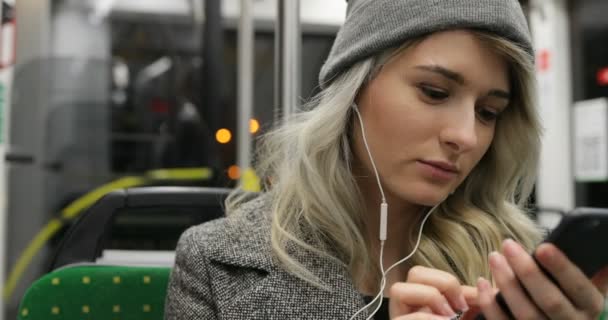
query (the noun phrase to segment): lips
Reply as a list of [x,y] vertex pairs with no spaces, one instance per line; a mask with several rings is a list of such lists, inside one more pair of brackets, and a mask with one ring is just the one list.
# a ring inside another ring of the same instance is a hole
[[458,168],[454,164],[447,162],[443,161],[425,160],[419,160],[418,162],[420,165],[420,169],[423,175],[424,175],[430,179],[443,182],[447,182],[457,177],[459,172]]
[[437,168],[448,172],[455,173],[457,174],[459,171],[457,167],[453,164],[448,162],[440,161],[425,160],[421,160],[419,161],[423,163]]

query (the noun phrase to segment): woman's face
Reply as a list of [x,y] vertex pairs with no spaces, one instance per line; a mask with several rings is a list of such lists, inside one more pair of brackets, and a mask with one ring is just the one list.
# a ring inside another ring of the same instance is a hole
[[[497,116],[509,105],[510,88],[507,62],[477,39],[473,33],[463,30],[442,32],[433,34],[389,60],[380,71],[361,91],[356,100],[364,123],[368,143],[387,196],[413,204],[432,206],[442,201],[464,180],[488,149],[494,137]],[[354,118],[353,148],[357,162],[362,165],[367,176],[375,177],[364,144],[358,119]],[[368,179],[372,183],[376,184],[374,179]]]

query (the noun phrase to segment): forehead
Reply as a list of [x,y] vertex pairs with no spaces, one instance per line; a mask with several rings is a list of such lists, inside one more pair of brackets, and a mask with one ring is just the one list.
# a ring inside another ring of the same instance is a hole
[[422,65],[437,65],[461,74],[469,84],[482,84],[496,89],[509,90],[509,66],[507,62],[489,43],[480,40],[475,33],[464,30],[437,32],[426,37],[419,42],[402,51],[384,67],[391,67],[410,68]]

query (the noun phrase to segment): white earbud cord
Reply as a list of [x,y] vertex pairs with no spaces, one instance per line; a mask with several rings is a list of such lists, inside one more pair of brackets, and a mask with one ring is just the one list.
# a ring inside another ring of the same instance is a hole
[[[381,286],[378,293],[372,301],[364,307],[356,312],[349,320],[352,320],[358,315],[370,307],[378,300],[383,300],[383,292],[386,286],[386,277],[389,272],[395,267],[411,258],[415,253],[419,246],[424,226],[428,218],[432,213],[440,204],[438,204],[429,210],[422,222],[419,230],[416,244],[413,250],[405,257],[401,260],[395,263],[391,266],[384,272],[383,262],[384,240],[381,241],[380,258],[380,266],[382,273],[382,278],[380,286]],[[375,310],[365,319],[369,320],[373,318],[373,317],[378,311],[382,303],[378,303]]]
[[384,244],[386,239],[387,211],[387,205],[385,195],[382,187],[377,169],[367,142],[363,121],[356,104],[352,105],[358,117],[362,133],[363,141],[375,174],[377,183],[382,197],[381,210],[380,237],[380,258],[379,260],[382,277],[379,293],[374,298],[371,302],[355,313],[350,319],[351,320],[374,304],[376,301],[380,300],[375,309],[366,319],[369,320],[377,313],[382,303],[383,296],[383,292],[386,286],[386,277],[389,272],[398,265],[406,261],[414,255],[418,248],[420,243],[424,225],[430,215],[440,204],[435,206],[427,213],[422,222],[419,231],[416,244],[411,253],[401,260],[392,265],[385,272],[383,262]]
[[[418,249],[423,231],[424,225],[431,214],[440,204],[438,204],[428,211],[421,224],[418,235],[416,244],[414,248],[410,254],[399,261],[395,263],[391,266],[385,271],[383,269],[383,262],[382,264],[383,257],[383,253],[384,241],[381,242],[380,260],[382,275],[381,287],[378,294],[370,304],[374,303],[379,298],[382,302],[383,296],[383,292],[386,286],[386,277],[391,270],[400,264],[406,261],[412,257]],[[378,303],[377,307],[367,319],[370,320],[378,311],[382,303]]]
[[354,108],[354,109],[358,117],[361,129],[363,141],[371,163],[372,167],[374,171],[377,183],[379,187],[382,199],[382,203],[386,204],[386,200],[384,192],[382,187],[381,184],[378,172],[374,161],[367,141],[366,136],[365,130],[361,115],[360,114],[358,108],[355,103]]

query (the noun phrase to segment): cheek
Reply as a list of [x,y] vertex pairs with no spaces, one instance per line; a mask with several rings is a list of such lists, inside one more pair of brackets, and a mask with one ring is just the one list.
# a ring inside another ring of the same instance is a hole
[[494,128],[491,131],[483,133],[480,136],[479,143],[479,147],[472,153],[471,162],[472,162],[470,170],[477,165],[477,164],[489,150],[493,142],[494,136]]
[[428,121],[417,114],[407,110],[412,106],[403,105],[401,110],[395,110],[387,107],[384,112],[375,116],[374,123],[374,139],[381,147],[385,154],[389,155],[402,154],[405,150],[414,146],[413,144],[421,143],[428,134],[429,130],[428,125]]
[[427,127],[432,127],[433,119],[435,115],[415,100],[415,98],[403,93],[380,99],[377,99],[373,107],[379,112],[370,113],[370,117],[374,123],[374,129],[384,134],[384,140],[381,142],[388,142],[392,141],[401,142],[414,139],[418,136],[422,135],[430,129]]

